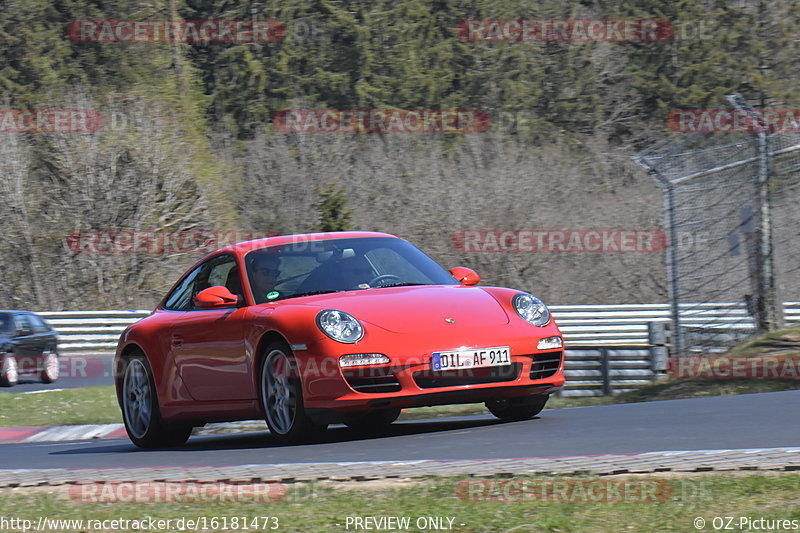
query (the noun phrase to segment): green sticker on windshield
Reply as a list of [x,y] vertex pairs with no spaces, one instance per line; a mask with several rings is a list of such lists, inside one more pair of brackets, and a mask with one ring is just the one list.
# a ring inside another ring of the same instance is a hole
[[267,299],[271,300],[276,298],[279,297],[280,293],[277,291],[271,291],[266,295]]

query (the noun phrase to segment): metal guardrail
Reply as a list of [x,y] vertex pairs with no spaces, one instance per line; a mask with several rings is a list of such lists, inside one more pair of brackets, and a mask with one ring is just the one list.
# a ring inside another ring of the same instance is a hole
[[[669,303],[662,304],[643,304],[556,306],[550,307],[564,335],[567,347],[588,346],[633,345],[646,346],[650,344],[648,323],[671,323]],[[681,324],[683,328],[707,328],[715,330],[729,329],[747,331],[755,328],[755,323],[745,306],[739,303],[706,303],[702,304],[681,304]],[[784,318],[787,326],[800,322],[800,302],[785,302],[784,307]]]
[[652,382],[659,376],[660,366],[654,347],[621,346],[605,346],[592,348],[568,349],[565,355],[565,376],[567,380],[564,388],[558,395],[565,397],[601,396],[630,391]]
[[70,352],[84,352],[111,351],[115,350],[120,335],[127,326],[149,315],[151,311],[147,310],[136,310],[128,311],[111,310],[107,311],[72,311],[38,312],[56,331],[59,337],[59,351],[63,353]]
[[[653,381],[663,369],[667,354],[663,340],[658,340],[659,328],[652,326],[671,322],[669,304],[583,305],[550,307],[563,333],[567,347],[565,373],[568,381],[562,396],[594,396],[631,390]],[[148,310],[113,310],[109,311],[65,311],[40,313],[56,330],[59,336],[59,350],[63,353],[113,351],[120,335],[126,326],[150,314]],[[749,331],[755,326],[746,309],[739,304],[688,304],[683,311],[683,327],[702,328],[727,332],[738,330]],[[800,302],[785,302],[784,314],[787,325],[800,323]]]

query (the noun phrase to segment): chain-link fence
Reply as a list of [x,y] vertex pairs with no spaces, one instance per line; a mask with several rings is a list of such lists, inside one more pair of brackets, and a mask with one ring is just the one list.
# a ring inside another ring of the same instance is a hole
[[657,180],[664,193],[665,222],[670,242],[667,254],[667,271],[673,322],[673,348],[675,352],[723,349],[748,337],[757,331],[781,327],[781,302],[800,299],[800,133],[704,133],[674,134],[637,155],[635,159]]

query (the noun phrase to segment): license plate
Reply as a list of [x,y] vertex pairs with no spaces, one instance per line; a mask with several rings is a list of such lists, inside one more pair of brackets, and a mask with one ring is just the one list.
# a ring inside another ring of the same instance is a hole
[[487,348],[457,351],[438,352],[432,353],[432,370],[439,371],[457,369],[475,368],[510,365],[510,347],[494,347],[492,348]]

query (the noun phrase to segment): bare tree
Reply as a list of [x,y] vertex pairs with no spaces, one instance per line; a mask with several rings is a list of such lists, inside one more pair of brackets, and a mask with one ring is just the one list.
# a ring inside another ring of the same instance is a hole
[[0,209],[4,213],[0,235],[0,244],[7,268],[5,277],[11,293],[9,297],[14,306],[20,305],[24,302],[32,300],[36,306],[40,306],[47,300],[41,277],[42,265],[39,259],[39,248],[36,239],[37,229],[35,215],[39,199],[30,179],[31,148],[22,133],[5,133],[0,146]]

